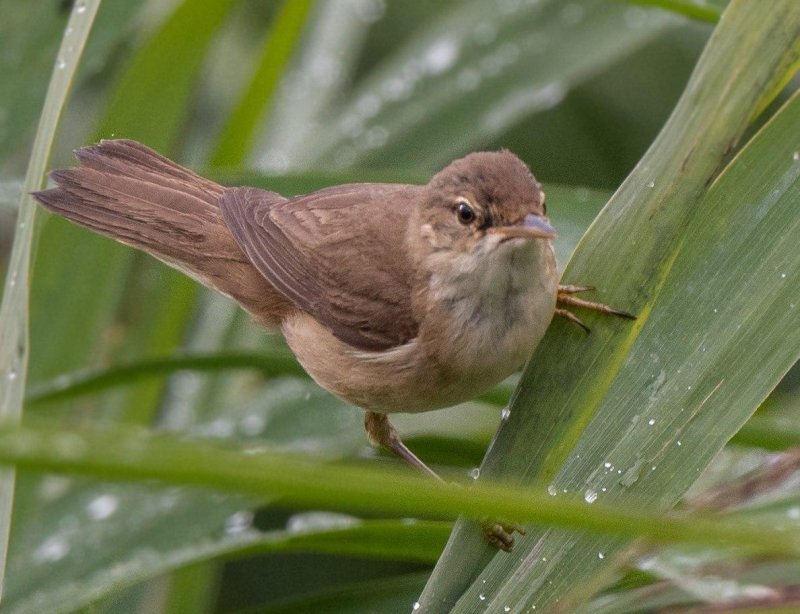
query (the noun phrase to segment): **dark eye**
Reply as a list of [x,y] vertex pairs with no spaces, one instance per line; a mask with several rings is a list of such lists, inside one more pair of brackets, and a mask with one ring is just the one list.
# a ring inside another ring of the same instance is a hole
[[475,220],[476,216],[474,211],[468,203],[464,201],[459,201],[456,207],[456,214],[458,221],[462,224],[467,225],[471,223]]

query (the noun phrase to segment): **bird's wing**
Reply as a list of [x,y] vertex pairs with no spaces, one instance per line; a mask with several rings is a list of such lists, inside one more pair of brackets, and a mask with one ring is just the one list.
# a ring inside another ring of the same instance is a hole
[[338,338],[355,347],[366,350],[382,350],[402,344],[416,336],[418,325],[412,314],[411,297],[411,265],[405,243],[409,217],[421,189],[417,186],[389,184],[353,184],[329,188],[278,203],[265,192],[254,188],[234,188],[225,191],[220,201],[223,217],[239,245],[263,276],[300,309],[314,316]]

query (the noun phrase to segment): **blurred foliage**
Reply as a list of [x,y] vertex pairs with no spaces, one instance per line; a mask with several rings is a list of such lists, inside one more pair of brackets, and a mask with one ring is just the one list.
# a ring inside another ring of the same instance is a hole
[[[134,137],[222,182],[266,186],[291,195],[347,181],[424,181],[444,163],[471,150],[509,147],[528,162],[547,191],[550,215],[560,234],[556,247],[562,268],[604,202],[632,171],[673,110],[714,27],[709,21],[692,21],[681,12],[711,20],[726,2],[625,2],[614,0],[468,0],[388,2],[381,0],[321,0],[292,10],[293,3],[250,0],[145,2],[103,0],[53,152],[53,167],[71,164],[71,150],[99,138]],[[426,584],[449,523],[412,524],[378,510],[362,524],[349,515],[302,512],[287,502],[193,489],[24,472],[18,476],[4,605],[6,611],[180,612],[409,610]],[[235,307],[164,266],[60,220],[48,219],[40,227],[31,289],[29,395],[58,394],[27,408],[28,415],[68,430],[124,421],[132,428],[167,430],[179,438],[214,441],[255,455],[261,450],[302,452],[329,462],[367,456],[379,467],[396,463],[367,447],[359,411],[332,398],[300,373],[281,340],[258,331]],[[50,75],[72,2],[0,0],[0,265],[9,251],[10,197],[24,173]],[[633,611],[649,598],[653,608],[716,602],[723,591],[709,579],[712,560],[732,583],[790,585],[796,581],[796,559],[774,564],[678,549],[619,559],[607,576],[588,588],[591,609]],[[410,444],[455,479],[466,479],[490,440],[512,385],[506,384],[477,403],[395,421]],[[737,441],[778,451],[795,444],[800,405],[796,374],[771,397]],[[746,518],[770,526],[779,519],[796,532],[798,491],[780,482],[769,507],[760,507]],[[743,457],[732,446],[716,463],[707,484],[734,479]],[[769,463],[765,452],[749,452],[748,469]],[[638,564],[636,582],[613,584]]]

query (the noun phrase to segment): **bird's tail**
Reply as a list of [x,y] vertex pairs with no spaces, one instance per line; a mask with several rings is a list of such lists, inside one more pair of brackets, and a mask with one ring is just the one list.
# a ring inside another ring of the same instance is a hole
[[[146,252],[208,286],[232,297],[266,326],[276,327],[289,307],[285,298],[265,280],[237,245],[221,216],[218,201],[225,188],[190,171],[135,141],[127,140],[105,140],[96,145],[80,149],[75,152],[81,166],[66,170],[52,171],[51,177],[59,187],[34,193],[34,197],[47,209],[70,220],[123,243]],[[285,199],[275,194],[276,203]]]

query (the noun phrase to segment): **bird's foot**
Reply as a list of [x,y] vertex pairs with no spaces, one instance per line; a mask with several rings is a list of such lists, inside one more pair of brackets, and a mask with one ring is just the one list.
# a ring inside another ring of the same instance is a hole
[[511,552],[514,545],[514,533],[516,532],[523,536],[526,533],[525,528],[517,524],[493,518],[484,518],[479,522],[485,538],[489,544],[497,548],[506,552]]
[[559,285],[557,293],[557,306],[555,311],[555,315],[562,317],[575,324],[581,327],[588,334],[590,331],[589,327],[577,316],[566,308],[568,306],[590,310],[609,315],[612,315],[628,319],[636,319],[636,316],[628,312],[622,311],[605,304],[584,300],[573,295],[580,293],[594,290],[593,286],[563,285]]

